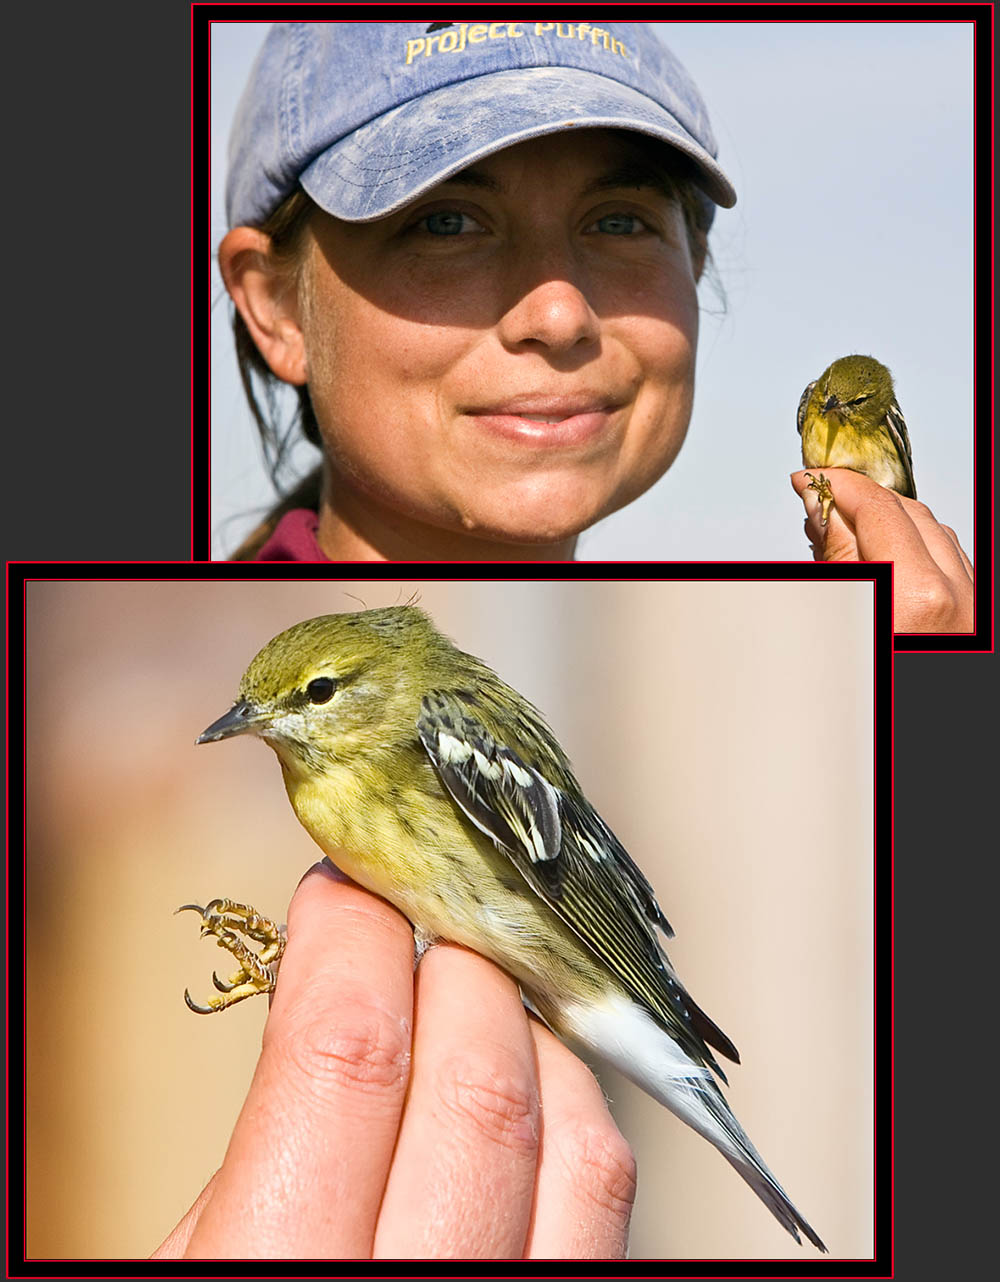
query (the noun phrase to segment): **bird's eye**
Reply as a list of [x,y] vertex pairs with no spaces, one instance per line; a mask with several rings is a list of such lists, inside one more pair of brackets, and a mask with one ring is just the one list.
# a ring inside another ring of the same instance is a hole
[[850,405],[858,405],[866,401],[870,398],[869,395],[866,394],[853,399],[847,403]]
[[321,677],[310,681],[306,687],[306,695],[313,704],[322,704],[327,702],[333,695],[337,687],[337,682],[333,679],[326,677]]

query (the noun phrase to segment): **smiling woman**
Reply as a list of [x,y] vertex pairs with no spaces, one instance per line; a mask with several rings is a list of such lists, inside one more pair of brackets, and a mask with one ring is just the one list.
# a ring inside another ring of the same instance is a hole
[[327,492],[319,512],[318,545],[333,559],[360,559],[374,551],[391,560],[416,551],[442,559],[510,556],[513,542],[547,557],[571,558],[576,532],[636,497],[664,471],[679,450],[690,414],[697,329],[696,264],[678,200],[664,192],[664,183],[606,187],[603,179],[639,148],[625,137],[600,130],[532,139],[496,154],[433,189],[424,199],[374,223],[350,224],[314,210],[301,248],[303,289],[289,292],[281,276],[258,270],[251,229],[231,232],[223,251],[223,269],[255,342],[279,378],[307,387],[327,462]]
[[256,63],[235,124],[228,196],[230,228],[219,249],[220,270],[236,306],[235,328],[244,384],[272,459],[281,458],[282,439],[266,408],[274,379],[298,388],[302,430],[323,452],[322,466],[278,506],[236,553],[236,559],[573,559],[577,534],[642,494],[668,469],[684,440],[692,405],[698,321],[696,290],[715,204],[731,205],[736,195],[714,160],[715,144],[699,93],[675,59],[643,24],[486,24],[373,24],[277,24]]

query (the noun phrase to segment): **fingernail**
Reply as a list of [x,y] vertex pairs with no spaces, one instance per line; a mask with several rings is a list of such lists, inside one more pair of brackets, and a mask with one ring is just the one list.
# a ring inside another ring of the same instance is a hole
[[323,859],[310,867],[300,880],[299,885],[309,877],[315,874],[320,874],[332,880],[345,883],[351,880],[340,869],[336,867],[328,857],[324,857]]
[[328,856],[325,856],[316,867],[320,869],[328,876],[337,881],[343,882],[347,882],[351,880],[343,871],[336,866]]

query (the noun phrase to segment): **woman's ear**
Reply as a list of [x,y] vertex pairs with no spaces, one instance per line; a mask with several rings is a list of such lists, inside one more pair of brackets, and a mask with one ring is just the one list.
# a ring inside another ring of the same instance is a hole
[[300,328],[297,291],[287,269],[279,269],[272,258],[270,237],[255,228],[240,226],[228,232],[219,246],[218,259],[223,281],[264,360],[277,378],[294,385],[304,385],[307,379],[304,338]]

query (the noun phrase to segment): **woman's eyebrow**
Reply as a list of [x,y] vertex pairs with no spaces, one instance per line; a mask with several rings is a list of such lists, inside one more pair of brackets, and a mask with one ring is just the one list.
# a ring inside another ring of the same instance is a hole
[[671,198],[676,195],[676,189],[666,173],[655,167],[642,162],[627,162],[599,176],[584,188],[583,195],[589,195],[611,189],[623,188],[650,187]]
[[484,171],[473,167],[468,167],[442,180],[440,186],[453,184],[488,190],[500,194],[505,194],[507,190],[506,184],[501,183],[498,179]]

